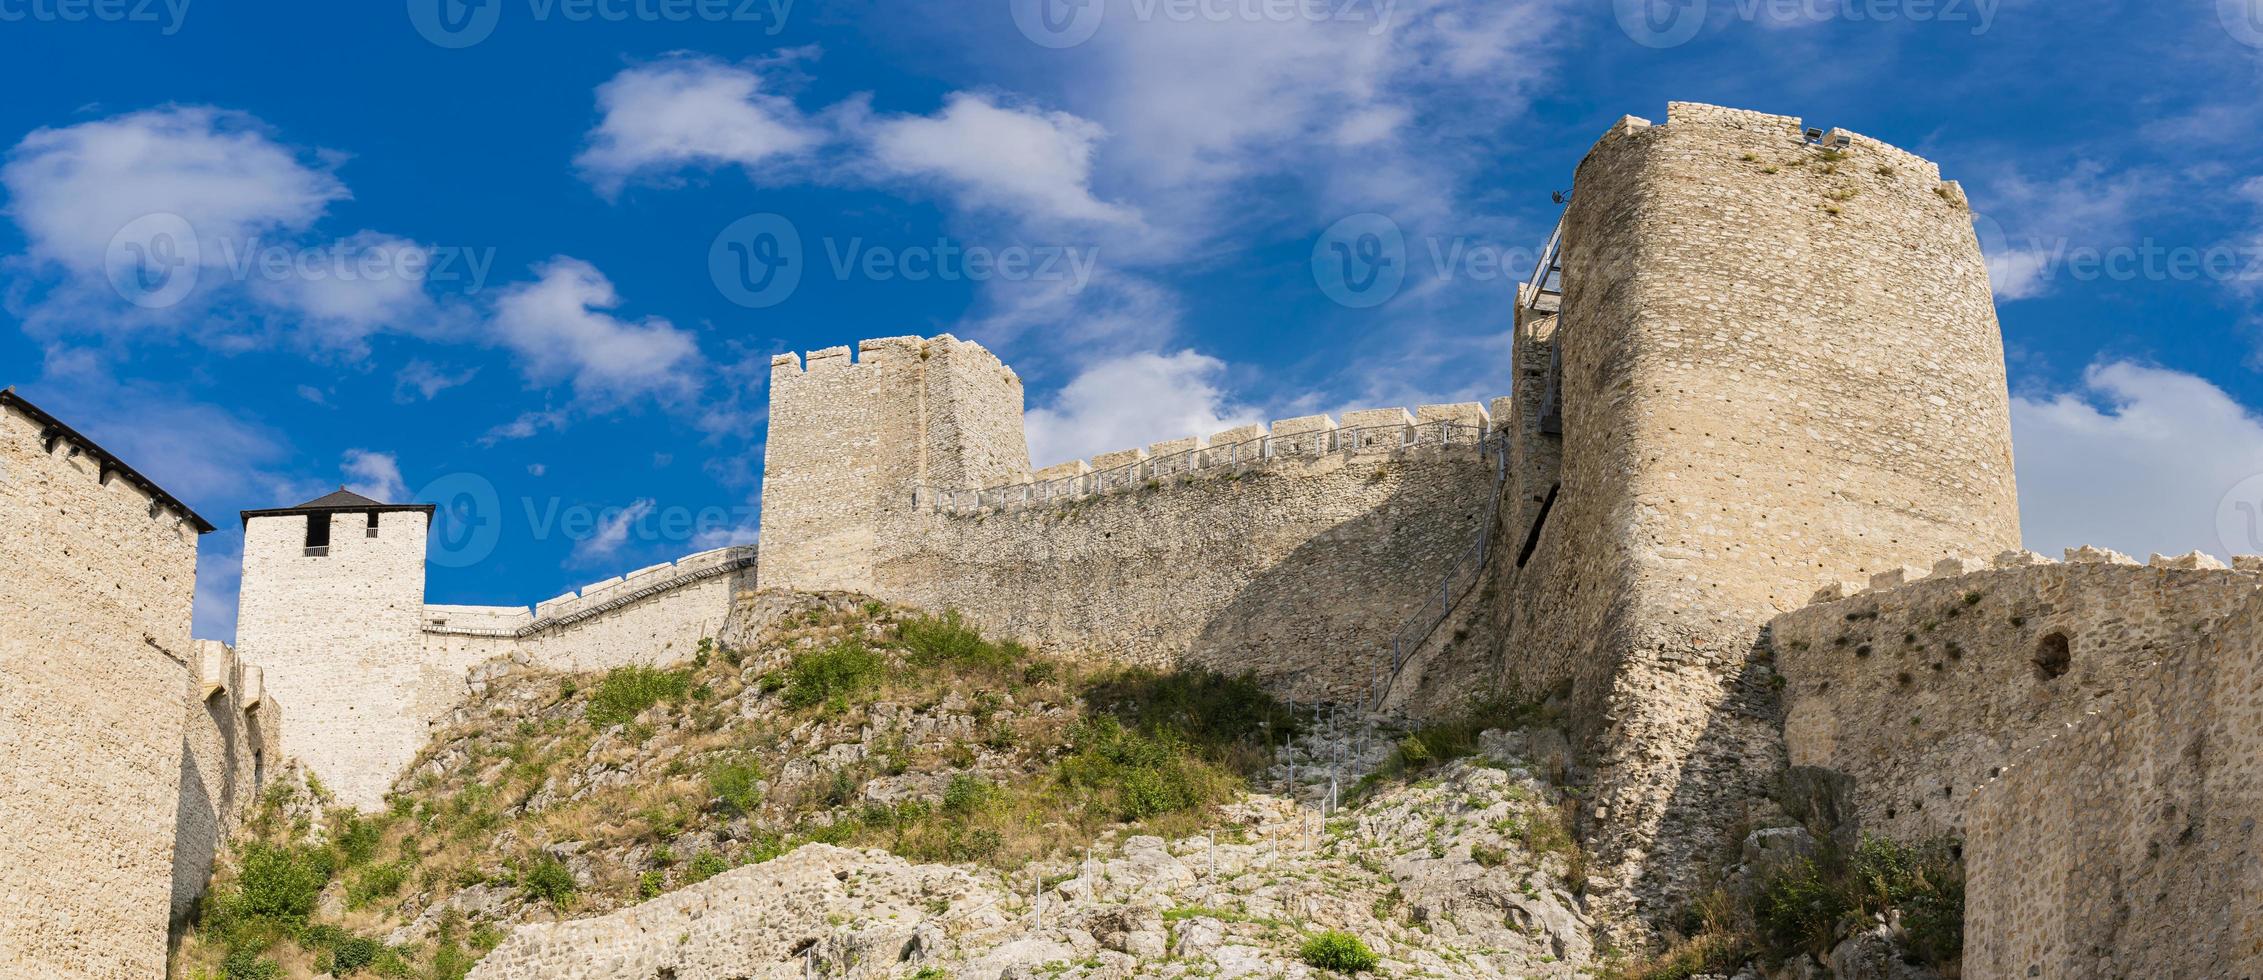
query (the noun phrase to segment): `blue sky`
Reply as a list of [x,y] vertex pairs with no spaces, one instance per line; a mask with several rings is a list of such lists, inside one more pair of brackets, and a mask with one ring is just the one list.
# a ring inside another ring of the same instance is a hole
[[[876,3],[753,0],[381,0],[369,4],[0,0],[0,379],[64,416],[217,521],[200,570],[199,636],[232,635],[238,509],[294,503],[343,484],[394,497],[492,486],[500,535],[490,553],[432,569],[432,601],[519,603],[752,533],[772,353],[945,330],[992,345],[1028,380],[1033,448],[1040,464],[1265,418],[1506,394],[1508,306],[1580,157],[1611,120],[1688,99],[1784,113],[1869,134],[1934,158],[1968,189],[1991,257],[2009,352],[2027,536],[2042,551],[2090,541],[2136,553],[2263,550],[2243,519],[2263,502],[2263,361],[2263,0],[2050,4],[2029,0],[1091,0]],[[1336,235],[1382,223],[1401,234],[1406,275],[1389,293],[1348,295],[1313,262]]]

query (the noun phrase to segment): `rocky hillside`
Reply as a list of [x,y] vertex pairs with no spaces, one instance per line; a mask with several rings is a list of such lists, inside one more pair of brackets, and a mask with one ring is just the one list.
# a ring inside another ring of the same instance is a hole
[[1305,976],[1322,972],[1372,970],[1388,976],[1570,977],[1583,972],[1594,951],[1568,881],[1577,861],[1561,835],[1551,791],[1502,741],[1481,761],[1455,763],[1416,785],[1397,787],[1323,825],[1314,811],[1268,795],[1222,807],[1220,827],[1174,840],[1139,834],[1011,873],[964,865],[915,864],[885,852],[810,845],[771,861],[736,870],[625,912],[580,922],[522,927],[474,972],[474,978],[672,978],[694,980],[765,976],[1063,978]]
[[[1509,808],[1531,808],[1557,826],[1547,791],[1488,769],[1454,777],[1473,786],[1445,816],[1384,820],[1388,807],[1306,830],[1297,816],[1358,792],[1358,776],[1381,761],[1403,767],[1395,736],[1288,709],[1245,682],[1194,672],[1159,674],[1084,665],[989,641],[951,619],[907,613],[851,596],[746,596],[731,628],[690,663],[567,677],[498,661],[474,677],[475,694],[397,785],[386,813],[364,817],[326,809],[319,784],[281,782],[270,792],[175,955],[175,977],[249,980],[329,974],[458,978],[517,926],[594,918],[779,863],[777,873],[854,854],[936,865],[1005,894],[1033,881],[1056,891],[1076,878],[1073,861],[1141,861],[1157,839],[1210,841],[1250,896],[1157,894],[1157,915],[1193,902],[1219,901],[1221,938],[1259,928],[1284,943],[1321,918],[1279,903],[1336,892],[1336,877],[1361,875],[1369,940],[1400,956],[1395,931],[1437,936],[1449,906],[1420,898],[1437,875],[1401,861],[1461,862],[1460,872],[1523,873],[1507,848]],[[1559,911],[1516,913],[1553,924],[1564,940],[1498,941],[1498,949],[1559,958],[1585,949],[1559,868],[1551,885],[1502,887],[1528,903],[1544,898]],[[1268,789],[1305,802],[1299,807],[1252,791]]]

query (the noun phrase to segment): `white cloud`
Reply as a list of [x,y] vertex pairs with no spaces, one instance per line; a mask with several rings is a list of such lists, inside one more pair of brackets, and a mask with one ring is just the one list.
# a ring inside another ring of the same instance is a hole
[[2130,245],[2132,223],[2153,176],[2135,171],[2110,172],[2094,162],[2078,162],[2060,177],[2041,181],[2015,169],[1988,181],[1973,219],[1997,299],[2005,302],[2047,295],[2063,270],[2059,265],[2069,249],[2077,245],[2097,248]]
[[1026,425],[1033,460],[1040,466],[1187,436],[1207,436],[1226,428],[1264,422],[1263,416],[1251,408],[1233,403],[1219,385],[1227,365],[1218,359],[1187,349],[1174,354],[1140,353],[1094,362],[1061,389],[1050,405],[1027,413]]
[[330,203],[350,196],[326,164],[312,163],[274,140],[266,126],[247,114],[206,107],[168,107],[64,127],[35,129],[10,152],[0,176],[9,193],[8,215],[23,230],[32,256],[99,279],[110,239],[133,220],[159,212],[179,215],[196,231],[205,263],[220,262],[219,242],[245,243],[268,233],[302,231],[320,217]]
[[609,511],[600,515],[597,528],[591,536],[576,543],[571,558],[580,563],[591,563],[614,556],[627,544],[636,524],[656,508],[656,501],[648,498],[637,500],[625,507]]
[[[2123,362],[2107,362],[2089,368],[2079,390],[2013,399],[2013,423],[2024,535],[2029,548],[2054,556],[2063,548],[2093,543],[2144,558],[2151,553],[2178,554],[2197,549],[2220,556],[2263,551],[2263,538],[2250,538],[2230,494],[2240,482],[2263,472],[2263,419],[2207,380],[2181,372]],[[2232,517],[2235,534],[2227,541],[2218,518]],[[2263,505],[2260,489],[2246,502]]]
[[452,372],[421,359],[412,359],[396,373],[395,401],[406,403],[410,400],[409,395],[411,391],[429,401],[443,391],[469,383],[478,373],[478,367],[467,368],[459,372]]
[[1069,113],[1005,105],[983,96],[963,92],[952,94],[937,115],[884,118],[870,123],[870,160],[891,173],[937,180],[959,192],[970,206],[999,209],[1025,218],[1126,223],[1136,220],[1131,211],[1095,198],[1090,185],[1095,145],[1107,135],[1100,126]]
[[498,339],[518,354],[530,379],[539,383],[570,379],[577,393],[609,400],[644,394],[680,395],[695,388],[692,372],[701,359],[694,337],[658,317],[630,322],[604,312],[621,304],[612,283],[588,262],[560,255],[535,268],[536,281],[512,286],[498,296],[491,324]]
[[384,503],[396,503],[408,500],[409,491],[401,472],[396,455],[360,449],[349,449],[344,454],[340,469],[349,479],[345,487],[351,491]]
[[733,165],[749,167],[807,151],[824,141],[824,132],[805,119],[789,98],[764,92],[764,79],[757,71],[704,58],[680,58],[621,72],[596,90],[602,120],[589,134],[587,145],[574,162],[588,180],[609,197],[631,178],[659,176],[683,167],[711,168]]
[[329,245],[295,248],[289,253],[295,265],[288,274],[277,276],[258,272],[248,280],[254,298],[295,318],[297,327],[320,346],[352,347],[371,334],[386,329],[419,334],[438,319],[421,270],[429,266],[431,248],[403,238],[365,231]]
[[1393,4],[1330,4],[1324,9],[1350,14],[1383,14],[1384,24],[1356,18],[1110,18],[1087,46],[1064,87],[1066,106],[1106,127],[1113,137],[1102,174],[1150,213],[1167,209],[1173,226],[1205,232],[1248,215],[1220,212],[1216,201],[1245,191],[1237,182],[1276,173],[1307,183],[1311,210],[1324,213],[1350,207],[1392,209],[1404,221],[1416,214],[1450,216],[1455,189],[1464,176],[1495,159],[1504,125],[1522,112],[1527,92],[1544,77],[1565,18],[1562,0],[1404,0]]

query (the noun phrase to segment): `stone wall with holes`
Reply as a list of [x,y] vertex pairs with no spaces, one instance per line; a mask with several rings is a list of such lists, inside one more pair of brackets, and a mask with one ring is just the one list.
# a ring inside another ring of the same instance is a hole
[[1945,559],[1932,570],[1886,571],[1871,586],[1847,585],[1825,591],[1824,600],[1771,621],[1775,668],[1784,680],[1785,739],[1789,764],[1835,769],[1855,777],[1855,812],[1864,831],[1909,841],[1963,833],[1972,793],[2027,747],[2052,736],[2159,670],[2161,665],[2257,596],[2263,577],[2192,556],[2144,565],[2110,552],[2082,548],[2060,564],[2026,552],[2009,552],[1990,562]]
[[173,923],[183,922],[207,887],[218,851],[246,815],[255,807],[269,772],[283,762],[280,740],[281,709],[265,692],[263,668],[243,662],[234,649],[218,641],[198,640],[193,642],[185,693],[186,714],[180,772],[180,801],[174,824],[175,851],[173,861],[171,915]]
[[1363,697],[1387,659],[1389,637],[1436,596],[1450,567],[1474,545],[1493,483],[1495,462],[1479,452],[1491,423],[1483,406],[1463,404],[1314,416],[1178,439],[1030,472],[1018,378],[985,349],[948,336],[864,341],[853,359],[847,346],[775,359],[764,493],[761,580],[765,588],[848,590],[931,609],[956,609],[992,633],[1056,649],[1157,666],[1191,661],[1234,673],[1253,672],[1298,698]]
[[174,830],[184,772],[182,717],[198,542],[197,528],[122,477],[105,474],[98,455],[62,436],[50,441],[39,419],[13,404],[0,405],[0,576],[0,796],[0,976],[145,979],[163,975],[175,853]]
[[[1534,543],[1528,559],[1498,565],[1496,624],[1502,682],[1564,699],[1596,769],[1585,834],[1595,858],[1591,903],[1628,940],[1646,924],[1672,923],[1734,846],[1734,833],[1782,760],[1773,695],[1753,652],[1765,622],[1805,603],[1818,582],[1947,557],[2016,548],[2019,536],[2002,346],[1983,260],[1959,189],[1927,161],[1860,135],[1833,130],[1813,145],[1798,118],[1675,102],[1663,126],[1629,117],[1615,124],[1581,162],[1565,216],[1561,310],[1520,328],[1519,368],[1561,354],[1562,435],[1548,435],[1522,413],[1507,426],[1521,443],[1511,457],[1554,469],[1554,478],[1521,477],[1504,513],[1530,516],[1507,535]],[[1537,516],[1550,489],[1556,496],[1544,525]]]
[[1966,811],[1965,977],[2263,977],[2263,778],[2263,600],[2252,600],[2201,636],[2184,636],[2164,664],[2004,762],[2004,773],[1974,793]]

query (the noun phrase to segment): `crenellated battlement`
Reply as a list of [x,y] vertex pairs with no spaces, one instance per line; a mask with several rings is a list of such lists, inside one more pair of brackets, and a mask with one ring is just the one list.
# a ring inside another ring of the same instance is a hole
[[905,336],[867,339],[854,346],[840,345],[799,354],[789,352],[772,356],[773,379],[814,375],[865,367],[881,368],[903,366],[929,360],[942,351],[949,351],[973,362],[992,367],[1018,385],[1019,377],[996,355],[977,342],[960,339],[947,333],[930,338]]
[[916,509],[958,516],[1067,503],[1093,496],[1208,477],[1229,477],[1284,463],[1306,463],[1332,456],[1393,456],[1421,450],[1466,447],[1484,455],[1488,450],[1492,424],[1490,412],[1478,402],[1421,406],[1411,413],[1403,408],[1346,411],[1341,421],[1324,414],[1235,427],[1207,436],[1189,436],[1046,467],[1023,480],[980,489],[914,486]]

